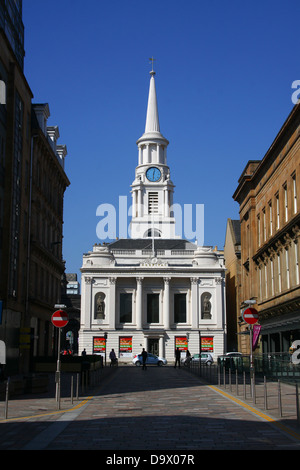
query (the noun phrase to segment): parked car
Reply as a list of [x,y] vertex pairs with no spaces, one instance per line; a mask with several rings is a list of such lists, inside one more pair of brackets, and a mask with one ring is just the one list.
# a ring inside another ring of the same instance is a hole
[[[202,352],[201,355],[201,364],[205,364],[210,365],[213,363],[213,358],[211,354],[210,353]],[[187,365],[191,362],[199,362],[199,353],[191,356],[192,357],[183,358],[181,362],[185,365]]]
[[240,352],[228,352],[227,351],[226,356],[235,357],[242,357],[242,353]]
[[[147,359],[146,361],[146,365],[155,365],[160,366],[168,364],[166,359],[159,356],[155,355],[151,353],[148,353]],[[141,366],[143,362],[142,359],[142,355],[141,354],[134,356],[134,357],[132,361],[136,366]]]

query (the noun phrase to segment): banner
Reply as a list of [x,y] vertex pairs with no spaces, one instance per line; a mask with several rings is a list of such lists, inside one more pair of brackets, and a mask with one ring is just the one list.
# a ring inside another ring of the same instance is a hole
[[213,337],[201,337],[201,351],[204,352],[213,352]]
[[105,354],[106,348],[106,339],[103,337],[93,337],[93,353],[96,354]]
[[120,337],[119,340],[119,349],[120,357],[132,357],[132,337]]
[[255,350],[258,344],[259,337],[261,329],[261,326],[259,325],[253,325],[253,330],[252,343],[252,347],[253,351]]
[[175,349],[179,348],[180,351],[186,351],[188,348],[188,341],[186,336],[182,337],[175,337]]

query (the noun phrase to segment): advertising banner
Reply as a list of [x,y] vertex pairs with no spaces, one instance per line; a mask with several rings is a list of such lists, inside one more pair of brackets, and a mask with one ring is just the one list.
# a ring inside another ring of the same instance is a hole
[[132,357],[132,337],[120,337],[119,340],[119,351],[120,357]]
[[212,352],[213,352],[213,337],[201,337],[201,351]]
[[93,353],[96,354],[100,354],[104,356],[105,355],[106,347],[106,339],[103,337],[93,337]]
[[188,348],[188,342],[187,337],[183,336],[185,337],[175,337],[175,349],[180,348],[178,349],[182,352],[187,350]]
[[254,325],[253,328],[252,346],[253,351],[255,350],[258,344],[259,337],[261,329],[261,326],[259,325]]

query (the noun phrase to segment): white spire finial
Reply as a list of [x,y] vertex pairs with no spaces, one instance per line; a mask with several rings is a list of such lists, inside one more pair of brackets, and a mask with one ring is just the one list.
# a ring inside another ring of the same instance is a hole
[[151,70],[150,75],[155,75],[156,73],[154,70],[154,61],[157,60],[153,58],[153,55],[152,58],[149,58],[149,61],[152,62],[152,72]]

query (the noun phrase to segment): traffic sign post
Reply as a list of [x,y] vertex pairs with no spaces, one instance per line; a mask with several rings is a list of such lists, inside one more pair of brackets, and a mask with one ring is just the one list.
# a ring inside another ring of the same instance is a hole
[[244,321],[251,325],[256,323],[258,321],[259,317],[257,310],[251,307],[247,307],[243,312],[242,316]]
[[[252,396],[253,398],[254,390],[254,386],[253,375],[254,370],[253,363],[253,335],[252,326],[253,324],[257,323],[258,319],[259,319],[259,315],[256,309],[252,307],[248,307],[243,311],[242,316],[243,320],[247,323],[249,324],[250,336],[250,366],[251,386]],[[248,303],[250,302],[246,302],[244,303]]]
[[58,344],[57,367],[55,380],[56,382],[56,396],[57,406],[59,410],[60,408],[60,360],[61,338],[61,329],[68,324],[69,320],[68,315],[64,310],[58,310],[52,315],[51,319],[52,323],[55,327],[59,328],[58,339]]

